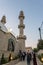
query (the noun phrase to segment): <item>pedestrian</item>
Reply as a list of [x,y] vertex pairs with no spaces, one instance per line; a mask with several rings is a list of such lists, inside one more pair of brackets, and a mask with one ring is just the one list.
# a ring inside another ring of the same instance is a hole
[[24,52],[22,53],[23,61],[25,60],[25,53]]
[[22,60],[24,61],[26,56],[26,52],[24,50],[22,53]]
[[30,65],[31,57],[28,49],[27,56],[27,65]]
[[37,62],[35,53],[33,53],[33,65],[37,65]]
[[19,55],[21,62],[22,60],[22,52],[23,51],[19,50]]
[[9,56],[9,61],[11,61],[11,52]]

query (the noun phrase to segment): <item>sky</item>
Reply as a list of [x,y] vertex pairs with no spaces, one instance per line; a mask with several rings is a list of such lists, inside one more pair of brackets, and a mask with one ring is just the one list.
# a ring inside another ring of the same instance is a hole
[[[25,26],[24,33],[25,34],[27,39],[26,40],[25,46],[28,46],[33,48],[37,47],[38,40],[40,39],[39,32],[38,28],[40,27],[43,20],[43,0],[0,0],[0,21],[3,15],[7,16],[6,17],[6,24],[4,25],[8,28],[11,28],[12,30],[12,31],[16,37],[19,35],[19,28],[18,30],[19,21],[18,17],[21,10],[24,12],[24,16],[25,16],[24,22]],[[41,34],[43,39],[43,25],[42,27],[42,33]]]

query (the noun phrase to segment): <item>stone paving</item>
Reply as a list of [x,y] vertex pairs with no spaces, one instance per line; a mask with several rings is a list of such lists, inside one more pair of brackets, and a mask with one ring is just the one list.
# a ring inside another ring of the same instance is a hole
[[20,62],[17,64],[14,65],[27,65],[26,61],[21,61],[23,62]]
[[[14,65],[27,65],[27,62],[26,61],[22,61],[16,64]],[[39,60],[37,57],[37,65],[43,65]],[[33,61],[32,60],[30,65],[33,65]]]
[[38,58],[37,59],[37,65],[43,65],[43,63],[40,62]]
[[[27,62],[26,61],[22,61],[20,62],[14,65],[27,65]],[[33,64],[32,60],[30,65],[34,65]]]
[[[3,64],[4,65],[27,65],[26,59],[25,61],[21,61],[16,64],[15,63],[14,61],[9,62],[11,63]],[[43,65],[39,60],[37,57],[37,65]],[[30,65],[33,65],[33,61],[32,60]]]

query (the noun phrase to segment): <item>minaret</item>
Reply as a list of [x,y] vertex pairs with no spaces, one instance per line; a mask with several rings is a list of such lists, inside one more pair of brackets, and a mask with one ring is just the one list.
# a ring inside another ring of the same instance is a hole
[[4,25],[6,22],[6,16],[4,15],[1,20],[1,21]]
[[23,21],[25,17],[23,11],[20,11],[19,19],[20,21],[18,26],[19,30],[19,36],[17,37],[19,45],[19,50],[25,51],[25,45],[26,35],[25,37],[24,32],[25,24],[24,26]]

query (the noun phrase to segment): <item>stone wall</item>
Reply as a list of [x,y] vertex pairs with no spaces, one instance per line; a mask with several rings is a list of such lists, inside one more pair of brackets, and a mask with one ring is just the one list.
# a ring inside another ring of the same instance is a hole
[[12,38],[14,40],[14,44],[15,48],[13,53],[12,51],[12,55],[16,54],[14,53],[18,54],[18,49],[19,51],[18,47],[18,43],[14,35],[10,33],[6,33],[1,30],[0,31],[0,58],[3,52],[5,56],[8,56],[10,52],[10,51],[7,50],[8,46],[8,39]]

